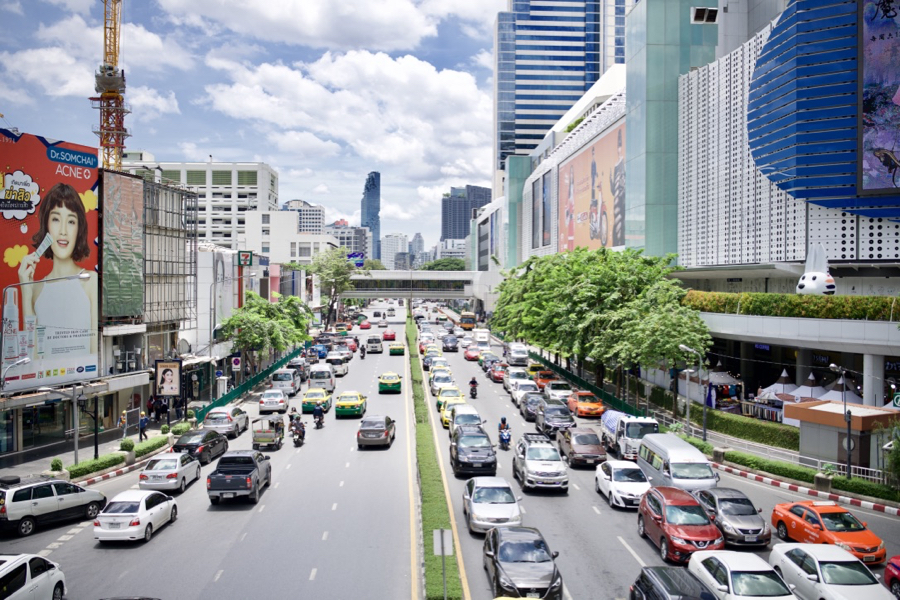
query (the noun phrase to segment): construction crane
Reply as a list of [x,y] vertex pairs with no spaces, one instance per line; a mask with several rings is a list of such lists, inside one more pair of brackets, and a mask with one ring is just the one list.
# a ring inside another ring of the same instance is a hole
[[119,55],[122,0],[104,0],[104,54],[103,61],[95,74],[95,91],[101,96],[90,98],[93,108],[100,109],[100,126],[93,131],[100,137],[103,167],[107,169],[120,170],[125,139],[130,135],[124,124],[124,117],[131,111],[124,102],[125,82],[125,75],[118,65]]

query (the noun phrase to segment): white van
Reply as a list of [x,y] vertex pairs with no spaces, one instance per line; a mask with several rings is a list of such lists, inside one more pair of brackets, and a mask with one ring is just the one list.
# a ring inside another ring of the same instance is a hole
[[273,388],[282,390],[285,395],[292,397],[298,393],[302,387],[302,380],[299,372],[293,369],[277,369],[272,375],[271,380]]
[[329,352],[325,359],[325,363],[331,366],[335,375],[340,376],[346,376],[349,372],[349,368],[348,364],[349,360],[342,352]]
[[309,383],[309,388],[322,388],[329,392],[333,393],[335,389],[335,375],[331,365],[325,362],[310,366]]
[[675,435],[667,433],[664,434],[646,434],[641,442],[637,462],[653,487],[671,486],[690,492],[716,487],[719,478],[705,456],[697,448]]
[[366,341],[366,351],[369,353],[383,353],[382,338],[381,336],[374,335],[368,337]]
[[473,338],[478,345],[485,344],[490,345],[490,331],[487,329],[472,329]]

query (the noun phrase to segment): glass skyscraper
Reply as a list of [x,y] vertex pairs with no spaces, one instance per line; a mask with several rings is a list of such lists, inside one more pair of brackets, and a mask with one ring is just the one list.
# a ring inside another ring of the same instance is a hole
[[509,11],[498,13],[495,35],[495,108],[495,169],[505,170],[505,158],[511,154],[528,154],[544,137],[547,132],[598,79],[610,65],[625,62],[625,15],[635,0],[509,0]]
[[441,241],[449,239],[464,239],[470,234],[470,224],[473,209],[479,208],[491,202],[491,192],[490,188],[468,185],[464,188],[451,187],[451,193],[442,197],[441,230]]
[[373,246],[373,256],[368,258],[381,259],[380,216],[380,172],[370,172],[366,179],[363,196],[361,202],[361,226],[367,228],[372,232]]

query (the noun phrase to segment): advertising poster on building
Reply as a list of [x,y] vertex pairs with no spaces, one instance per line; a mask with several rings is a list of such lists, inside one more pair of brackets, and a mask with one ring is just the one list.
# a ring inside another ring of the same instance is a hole
[[180,360],[157,360],[155,363],[156,377],[156,394],[159,396],[176,397],[180,397],[181,391],[180,387],[182,363]]
[[861,21],[862,33],[860,38],[861,56],[860,78],[861,82],[860,110],[861,116],[860,193],[872,193],[897,192],[900,187],[900,67],[900,0],[879,0],[875,2],[861,2]]
[[541,183],[539,178],[532,183],[532,249],[540,247],[541,235],[541,226],[540,222],[541,206]]
[[551,227],[551,174],[548,172],[542,176],[543,187],[542,196],[542,246],[548,246],[551,244],[551,238],[552,234]]
[[98,176],[98,154],[95,148],[0,129],[0,173],[3,179],[3,192],[0,201],[0,286],[3,290],[2,345],[2,363],[6,391],[24,390],[94,378],[98,376]]
[[594,249],[602,247],[615,248],[625,248],[625,127],[624,123],[607,131],[560,165],[558,181],[559,223],[559,251],[583,247]]

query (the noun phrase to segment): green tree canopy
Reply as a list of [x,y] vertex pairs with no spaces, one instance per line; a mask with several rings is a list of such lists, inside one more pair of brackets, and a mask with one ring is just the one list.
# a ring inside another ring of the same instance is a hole
[[465,260],[458,258],[443,258],[427,263],[422,266],[420,270],[433,271],[465,271]]
[[310,272],[318,277],[321,293],[327,300],[327,309],[323,316],[324,325],[327,327],[336,304],[342,293],[354,289],[350,278],[354,274],[369,274],[367,269],[358,269],[347,257],[349,251],[343,247],[339,247],[317,254],[309,268]]
[[383,263],[378,259],[365,259],[363,266],[363,269],[370,270],[387,270]]

